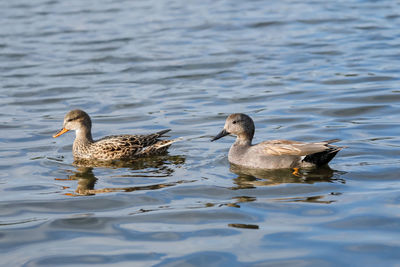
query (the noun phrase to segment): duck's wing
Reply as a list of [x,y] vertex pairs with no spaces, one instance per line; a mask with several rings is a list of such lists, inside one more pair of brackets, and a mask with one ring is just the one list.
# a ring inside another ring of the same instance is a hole
[[168,129],[156,133],[145,135],[113,135],[104,137],[96,141],[96,144],[101,145],[110,145],[115,146],[113,145],[122,146],[127,146],[136,147],[134,146],[144,147],[152,145],[161,140],[159,138],[166,136],[164,134],[170,131],[170,129]]
[[130,135],[115,135],[111,136],[107,136],[97,141],[91,146],[93,154],[97,157],[114,159],[115,158],[127,158],[131,157],[140,153],[140,152],[146,144],[145,140],[142,136]]
[[160,137],[163,137],[165,133],[169,132],[171,130],[170,129],[147,135],[117,135],[107,136],[103,138],[96,141],[93,147],[97,153],[106,154],[113,154],[117,157],[130,157],[141,154],[145,153],[154,152],[161,148],[171,144],[173,140],[161,140]]
[[331,140],[311,143],[302,142],[287,140],[273,140],[265,141],[256,145],[260,147],[264,152],[266,154],[274,156],[289,155],[305,156],[320,152],[331,150],[337,146],[330,145],[330,143],[341,141],[338,139]]

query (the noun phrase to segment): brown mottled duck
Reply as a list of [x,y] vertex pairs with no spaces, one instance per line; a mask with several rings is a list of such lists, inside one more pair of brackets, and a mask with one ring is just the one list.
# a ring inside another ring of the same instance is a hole
[[76,109],[68,112],[64,119],[63,128],[53,136],[55,138],[71,130],[76,131],[76,137],[73,144],[73,155],[75,159],[98,160],[128,160],[143,156],[157,154],[167,151],[168,147],[177,140],[161,140],[160,138],[165,136],[163,135],[171,130],[169,129],[163,130],[152,134],[144,135],[113,135],[104,137],[98,140],[93,140],[91,132],[92,123],[88,114],[82,110]]

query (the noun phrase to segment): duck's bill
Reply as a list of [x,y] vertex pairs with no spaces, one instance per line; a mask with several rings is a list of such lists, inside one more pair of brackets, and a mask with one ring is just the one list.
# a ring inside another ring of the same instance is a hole
[[53,138],[55,138],[69,131],[69,130],[64,128],[62,129],[54,135],[53,134]]
[[228,133],[224,128],[221,132],[212,139],[211,138],[211,142],[219,139],[227,135],[229,135],[229,131]]

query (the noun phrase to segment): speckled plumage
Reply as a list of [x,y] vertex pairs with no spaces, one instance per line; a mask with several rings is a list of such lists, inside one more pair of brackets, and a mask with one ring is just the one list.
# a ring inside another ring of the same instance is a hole
[[142,156],[161,153],[165,152],[172,143],[177,140],[160,140],[170,129],[147,135],[117,135],[107,136],[95,141],[93,139],[91,133],[91,120],[88,114],[81,110],[72,110],[65,115],[63,129],[52,137],[57,137],[70,130],[75,130],[76,134],[76,137],[73,144],[73,155],[75,159],[102,160],[116,160],[133,159]]
[[245,114],[237,113],[228,116],[224,128],[212,141],[216,140],[230,134],[237,135],[236,141],[229,150],[228,159],[231,163],[236,165],[250,168],[265,169],[299,168],[302,167],[314,167],[326,164],[343,148],[329,144],[340,140],[337,139],[312,143],[308,143],[288,140],[275,140],[265,141],[258,144],[252,144],[255,128],[253,120]]

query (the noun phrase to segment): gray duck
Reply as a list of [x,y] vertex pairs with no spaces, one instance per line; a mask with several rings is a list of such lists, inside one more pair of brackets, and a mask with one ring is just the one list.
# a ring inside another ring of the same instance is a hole
[[253,120],[248,115],[240,113],[236,113],[228,116],[225,123],[224,129],[210,141],[214,141],[227,135],[232,134],[237,136],[235,143],[231,147],[229,151],[228,158],[229,162],[236,165],[249,168],[266,169],[273,169],[294,168],[296,173],[299,168],[310,168],[325,165],[334,158],[334,157],[342,148],[330,144],[341,140],[337,139],[310,143],[286,140],[272,140],[266,141],[256,144],[252,144],[255,128]]

